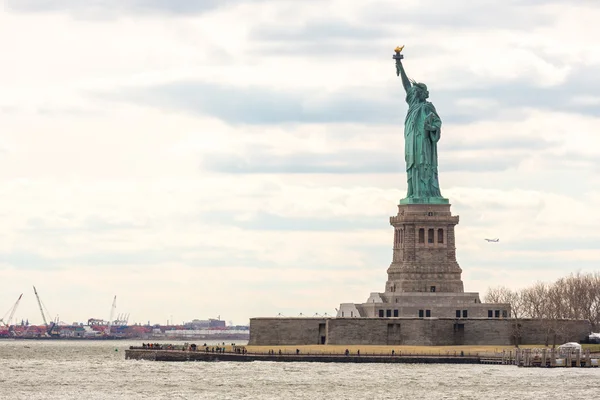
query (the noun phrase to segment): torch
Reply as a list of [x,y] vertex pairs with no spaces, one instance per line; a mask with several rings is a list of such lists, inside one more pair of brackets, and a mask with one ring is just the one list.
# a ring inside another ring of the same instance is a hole
[[402,46],[398,46],[394,49],[395,53],[392,58],[396,60],[396,66],[397,76],[400,74],[401,60],[402,59],[404,58],[401,52],[404,47],[404,45]]

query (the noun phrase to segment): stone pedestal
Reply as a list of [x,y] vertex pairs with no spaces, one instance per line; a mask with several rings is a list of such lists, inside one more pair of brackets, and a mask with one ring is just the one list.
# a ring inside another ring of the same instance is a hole
[[451,215],[450,204],[400,204],[398,208],[398,214],[390,218],[390,223],[394,228],[393,260],[387,271],[388,279],[386,284],[385,293],[393,296],[394,292],[440,292],[463,293],[464,289],[461,277],[462,271],[456,260],[455,233],[455,227],[459,221],[459,217]]

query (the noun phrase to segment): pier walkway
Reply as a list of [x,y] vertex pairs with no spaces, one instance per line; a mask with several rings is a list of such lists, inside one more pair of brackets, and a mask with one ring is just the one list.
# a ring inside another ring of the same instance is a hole
[[543,349],[517,349],[491,355],[457,355],[448,354],[444,355],[412,354],[326,354],[278,353],[273,352],[265,353],[249,353],[245,351],[210,351],[200,348],[194,350],[177,346],[171,346],[158,348],[139,347],[131,346],[125,353],[125,358],[131,360],[163,361],[170,362],[197,361],[219,361],[242,362],[264,361],[275,362],[312,362],[335,363],[383,363],[470,364],[514,365],[521,367],[598,367],[600,355],[592,354],[589,350],[582,352],[561,353],[557,350]]
[[[133,360],[164,361],[223,361],[246,362],[260,361],[281,362],[363,363],[424,363],[447,364],[481,364],[481,358],[477,356],[409,355],[400,355],[348,354],[293,354],[285,353],[279,354],[223,352],[209,352],[202,350],[195,351],[176,349],[169,350],[132,347],[125,351],[125,358]],[[501,363],[502,359],[492,362],[497,364]],[[485,363],[491,363],[492,359]]]

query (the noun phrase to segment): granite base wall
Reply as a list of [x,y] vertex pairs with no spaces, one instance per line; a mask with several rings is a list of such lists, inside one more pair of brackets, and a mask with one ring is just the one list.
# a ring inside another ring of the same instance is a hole
[[591,323],[586,320],[484,319],[476,318],[464,319],[444,318],[252,318],[250,322],[250,336],[249,345],[308,345],[319,344],[344,345],[513,345],[517,335],[521,344],[539,344],[552,343],[556,334],[557,344],[569,341],[580,341],[587,337],[591,331]]
[[304,345],[321,344],[321,339],[319,333],[321,324],[327,325],[327,319],[311,318],[259,318],[257,319],[251,319],[249,344],[262,345],[270,345],[274,344],[285,345]]

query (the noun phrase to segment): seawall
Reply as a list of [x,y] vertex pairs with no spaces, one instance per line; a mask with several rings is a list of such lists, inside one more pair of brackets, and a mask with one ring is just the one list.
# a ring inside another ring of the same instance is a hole
[[[404,363],[451,364],[479,364],[484,363],[480,357],[467,356],[463,357],[457,356],[421,356],[353,355],[331,355],[261,354],[218,353],[199,351],[161,350],[139,349],[130,349],[125,351],[125,358],[131,360],[162,361],[170,362],[197,361],[251,362],[258,361],[281,362],[311,362],[334,363]],[[488,359],[485,363],[489,363]]]

